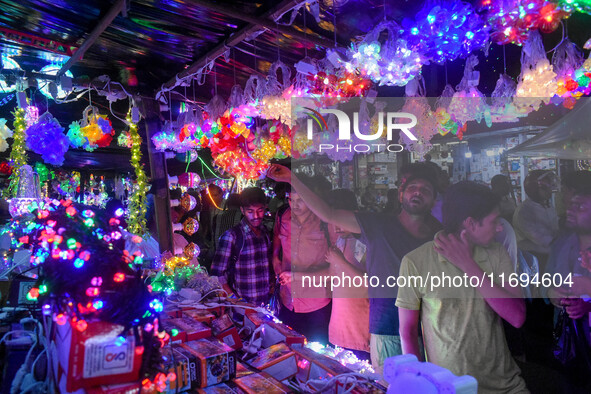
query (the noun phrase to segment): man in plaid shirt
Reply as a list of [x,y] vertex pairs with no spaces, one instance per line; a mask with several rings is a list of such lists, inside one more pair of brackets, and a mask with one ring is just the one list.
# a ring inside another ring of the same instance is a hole
[[244,216],[241,222],[236,226],[227,231],[220,237],[213,261],[211,272],[211,276],[217,276],[226,290],[234,293],[247,301],[258,305],[269,301],[272,274],[270,266],[271,249],[270,236],[263,224],[263,219],[266,209],[266,197],[262,189],[253,187],[244,189],[240,195],[241,210]]

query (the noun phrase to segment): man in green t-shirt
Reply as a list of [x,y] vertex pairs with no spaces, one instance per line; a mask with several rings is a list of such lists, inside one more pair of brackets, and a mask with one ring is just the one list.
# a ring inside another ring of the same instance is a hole
[[433,240],[409,253],[403,258],[399,276],[397,305],[399,309],[400,331],[403,353],[411,353],[419,357],[418,326],[420,320],[423,330],[423,338],[427,360],[448,369],[457,375],[471,375],[477,379],[480,393],[520,393],[528,392],[519,370],[509,351],[504,335],[501,318],[517,328],[525,321],[525,305],[519,289],[509,287],[509,276],[513,271],[511,260],[503,246],[492,241],[499,228],[498,198],[485,186],[470,182],[461,182],[450,187],[445,195],[442,208],[444,231],[438,233]]

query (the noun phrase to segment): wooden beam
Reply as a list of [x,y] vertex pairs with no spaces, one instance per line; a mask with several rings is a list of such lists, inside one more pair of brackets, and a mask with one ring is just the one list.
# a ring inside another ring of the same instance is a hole
[[[195,73],[206,65],[210,61],[219,57],[229,48],[237,45],[249,36],[257,31],[261,30],[261,25],[257,23],[250,23],[235,32],[227,39],[217,45],[176,76],[163,85],[163,90],[168,90],[173,89],[176,85],[178,80],[181,80]],[[288,11],[300,2],[296,0],[285,0],[261,15],[258,19],[266,20],[276,28],[276,24],[268,19],[282,14]],[[201,1],[191,0],[192,2],[211,10],[212,3],[208,3],[204,6]],[[227,15],[227,9],[217,6],[215,11]],[[327,40],[320,46],[328,45],[331,47],[335,44]],[[308,43],[311,35],[304,35]],[[245,20],[240,17],[236,17],[236,19]],[[295,31],[301,35],[304,34],[297,31]]]
[[62,67],[57,73],[57,77],[62,75],[81,59],[85,52],[95,43],[98,38],[112,22],[118,14],[124,10],[126,5],[126,0],[116,0],[116,1],[103,18],[99,22],[84,42],[73,55]]

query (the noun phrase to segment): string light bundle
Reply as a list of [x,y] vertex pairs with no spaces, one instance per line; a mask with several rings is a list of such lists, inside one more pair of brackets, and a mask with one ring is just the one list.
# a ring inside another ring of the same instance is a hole
[[16,197],[18,186],[20,182],[20,170],[22,166],[27,164],[28,158],[25,149],[25,127],[26,129],[25,112],[23,108],[16,108],[13,113],[14,117],[14,121],[13,126],[14,130],[13,135],[13,142],[9,160],[9,162],[12,168],[12,174],[10,177],[10,182],[8,188],[4,190],[4,197],[7,198]]
[[[403,86],[419,74],[425,60],[417,50],[404,39],[399,37],[400,28],[394,21],[383,21],[366,34],[362,41],[357,45],[352,47],[349,52],[351,61],[345,63],[346,71],[351,72],[358,72],[362,77],[366,77],[381,85],[396,86]],[[388,36],[382,44],[379,40],[380,34],[386,30]]]
[[[144,355],[144,378],[149,380],[158,372],[160,359],[154,351],[165,344],[165,334],[156,332],[157,319],[164,306],[144,283],[139,270],[133,264],[141,261],[141,256],[131,255],[124,250],[125,242],[117,217],[105,218],[94,211],[75,204],[68,200],[54,200],[49,203],[42,202],[32,210],[35,219],[25,225],[21,225],[15,238],[26,247],[31,247],[31,264],[41,267],[37,282],[27,294],[27,299],[39,302],[43,314],[59,325],[70,324],[75,329],[83,333],[92,322],[99,320],[123,326],[120,336],[122,343],[132,332],[139,346],[134,350]],[[126,305],[120,304],[123,298]]]
[[494,42],[504,45],[510,43],[521,45],[525,43],[531,32],[539,29],[545,33],[549,33],[555,30],[559,26],[561,19],[568,17],[570,12],[558,6],[555,2],[546,0],[482,0],[479,10],[487,21],[491,28],[491,37]]
[[129,131],[132,140],[131,155],[131,163],[134,169],[136,178],[136,182],[129,200],[127,223],[129,232],[137,235],[144,236],[149,233],[146,226],[147,202],[147,195],[149,187],[146,175],[141,162],[141,146],[142,140],[138,132],[136,124],[132,122],[130,115],[128,113],[127,121],[129,125]]
[[489,40],[489,26],[483,21],[470,4],[462,1],[452,1],[442,0],[435,3],[430,2],[417,13],[413,21],[409,19],[403,20],[404,37],[412,48],[418,50],[422,58],[440,64],[454,60],[460,57],[465,57],[475,50],[483,48]]
[[29,149],[36,153],[41,155],[43,159],[46,163],[59,166],[63,164],[64,156],[68,149],[70,144],[68,138],[63,134],[64,129],[55,118],[47,112],[25,130],[27,145]]
[[541,35],[537,32],[532,32],[527,40],[524,44],[521,61],[522,65],[521,72],[518,83],[514,102],[517,108],[525,108],[530,111],[539,109],[542,102],[547,104],[557,91],[556,74],[546,56],[542,41]]

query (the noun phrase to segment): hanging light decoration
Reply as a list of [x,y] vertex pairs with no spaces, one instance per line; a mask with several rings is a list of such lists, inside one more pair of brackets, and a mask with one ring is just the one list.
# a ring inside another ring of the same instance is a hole
[[489,40],[489,26],[483,21],[470,4],[462,1],[437,1],[434,6],[431,1],[419,11],[413,20],[405,19],[402,24],[404,31],[404,37],[412,48],[416,48],[424,59],[440,64],[462,57],[466,57],[475,50],[483,48]]
[[138,132],[136,124],[132,122],[131,116],[129,113],[126,119],[129,125],[129,132],[132,140],[131,155],[131,163],[136,175],[136,184],[134,185],[132,193],[129,199],[128,214],[127,218],[128,228],[131,233],[141,236],[148,234],[148,230],[146,226],[147,202],[147,195],[149,187],[146,175],[141,162],[141,146],[142,140]]

